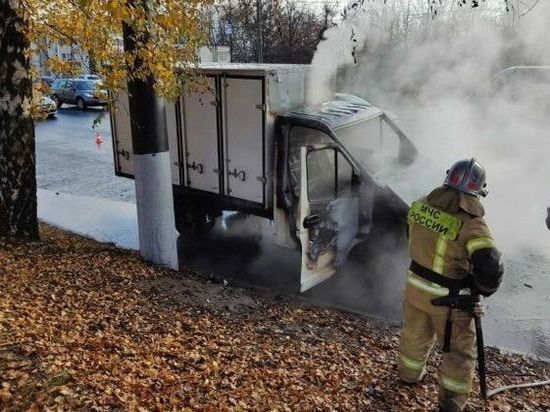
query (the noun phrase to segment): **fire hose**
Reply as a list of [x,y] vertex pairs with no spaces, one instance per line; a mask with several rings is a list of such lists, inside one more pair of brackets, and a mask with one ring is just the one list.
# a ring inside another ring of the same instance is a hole
[[519,384],[503,386],[492,390],[487,393],[488,398],[489,397],[501,392],[512,389],[521,388],[529,388],[547,385],[550,385],[550,380],[546,380],[542,381],[538,381],[530,383]]
[[[501,392],[512,389],[521,388],[527,388],[550,385],[550,380],[546,380],[528,383],[503,386],[487,392],[485,354],[480,314],[475,312],[475,308],[480,302],[480,295],[451,295],[434,299],[431,301],[434,306],[444,306],[449,308],[462,310],[470,314],[474,319],[476,335],[476,342],[478,358],[478,370],[481,396],[485,401],[489,397]],[[449,352],[452,327],[452,321],[450,313],[446,324],[443,349],[444,352]]]

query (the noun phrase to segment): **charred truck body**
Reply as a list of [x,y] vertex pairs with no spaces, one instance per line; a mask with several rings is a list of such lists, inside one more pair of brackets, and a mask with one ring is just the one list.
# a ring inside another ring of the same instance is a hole
[[[191,235],[208,231],[224,210],[238,211],[274,220],[274,239],[277,244],[302,250],[301,291],[305,291],[333,275],[339,265],[345,262],[351,249],[376,237],[376,233],[393,229],[405,234],[407,206],[388,186],[377,183],[376,176],[396,166],[410,164],[416,155],[416,149],[406,136],[384,112],[356,96],[335,94],[333,100],[316,104],[305,104],[309,66],[293,65],[266,65],[210,64],[200,68],[208,83],[208,91],[181,96],[176,103],[166,103],[166,118],[172,165],[172,179],[177,230],[182,234]],[[111,113],[116,175],[133,178],[132,149],[127,96],[120,95]]]

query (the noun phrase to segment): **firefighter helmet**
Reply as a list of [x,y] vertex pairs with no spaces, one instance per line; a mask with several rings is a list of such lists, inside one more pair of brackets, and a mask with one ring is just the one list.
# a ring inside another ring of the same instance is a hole
[[479,162],[474,158],[457,161],[448,171],[444,183],[445,186],[449,186],[469,195],[476,196],[486,196],[488,192],[486,188],[485,171]]

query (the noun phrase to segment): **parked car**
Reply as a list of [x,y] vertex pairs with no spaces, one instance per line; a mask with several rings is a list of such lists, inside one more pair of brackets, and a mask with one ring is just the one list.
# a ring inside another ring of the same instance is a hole
[[51,87],[53,83],[56,79],[54,76],[42,76],[40,80],[46,85]]
[[39,114],[45,116],[43,117],[51,118],[55,117],[56,114],[57,116],[57,106],[54,100],[46,96],[43,96],[39,98],[38,102],[38,106],[36,109]]
[[84,75],[80,75],[76,78],[78,79],[93,80],[101,80],[101,77],[97,75],[91,74],[86,74]]
[[58,79],[51,85],[51,98],[55,101],[58,108],[59,108],[65,103],[72,104],[76,104],[79,109],[83,109],[89,106],[106,106],[107,95],[106,91],[101,88],[102,84],[99,80],[73,79]]
[[497,95],[502,96],[514,101],[521,100],[531,102],[538,106],[543,105],[550,110],[550,66],[514,66],[505,69],[496,74],[491,80],[491,91],[493,96]]

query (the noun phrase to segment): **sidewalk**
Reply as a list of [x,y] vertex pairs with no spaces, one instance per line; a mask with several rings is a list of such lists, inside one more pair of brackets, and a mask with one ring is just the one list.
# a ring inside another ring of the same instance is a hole
[[85,196],[78,196],[38,189],[38,215],[40,220],[57,227],[68,230],[74,233],[86,236],[98,241],[113,243],[117,246],[126,249],[137,250],[139,246],[137,226],[136,204],[128,202],[116,201]]

